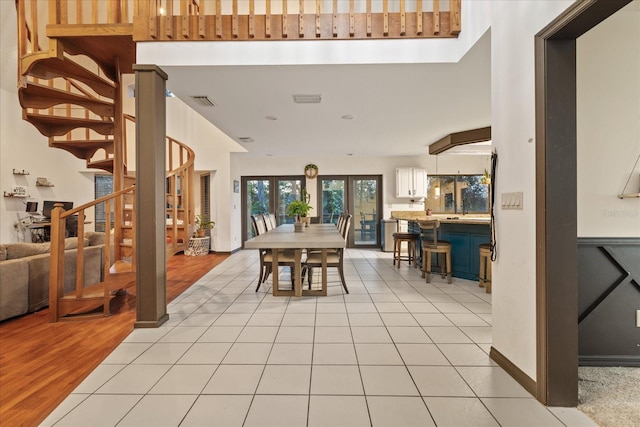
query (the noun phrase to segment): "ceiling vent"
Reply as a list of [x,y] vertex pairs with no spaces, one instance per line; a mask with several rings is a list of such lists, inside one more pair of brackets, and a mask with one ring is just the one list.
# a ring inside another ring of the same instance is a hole
[[294,103],[301,104],[316,104],[321,103],[321,98],[322,98],[320,94],[294,94],[293,97]]
[[191,96],[192,99],[198,104],[205,107],[214,107],[217,105],[207,96]]
[[243,143],[252,143],[255,141],[250,137],[239,137],[238,140]]

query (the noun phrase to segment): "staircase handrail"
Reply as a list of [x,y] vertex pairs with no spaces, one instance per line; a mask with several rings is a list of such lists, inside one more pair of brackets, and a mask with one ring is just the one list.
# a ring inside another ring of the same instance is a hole
[[[83,296],[85,288],[84,277],[84,226],[85,210],[101,203],[106,203],[105,210],[106,216],[105,221],[107,225],[104,238],[104,247],[102,253],[102,263],[101,282],[87,285],[103,285],[103,296],[104,312],[108,314],[108,303],[110,290],[107,283],[110,275],[110,269],[113,264],[110,234],[109,230],[111,221],[111,202],[118,198],[135,191],[135,184],[124,189],[102,197],[66,211],[62,208],[62,204],[57,203],[52,210],[50,232],[51,239],[50,246],[49,292],[50,322],[56,322],[59,317],[59,301],[64,296],[65,234],[67,218],[78,214],[77,228],[76,267],[75,278],[76,285],[74,291],[75,299],[80,300]],[[133,244],[133,254],[131,265],[134,270],[135,263],[135,238]],[[135,214],[132,222],[135,224]],[[131,200],[135,204],[135,197]]]

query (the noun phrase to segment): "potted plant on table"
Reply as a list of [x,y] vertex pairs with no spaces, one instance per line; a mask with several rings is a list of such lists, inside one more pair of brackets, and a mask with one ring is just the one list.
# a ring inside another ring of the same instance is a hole
[[210,220],[201,214],[198,214],[195,219],[196,233],[196,237],[204,237],[205,233],[207,229],[213,229],[215,225],[215,222]]
[[287,207],[287,215],[295,218],[294,228],[296,232],[302,232],[305,224],[301,221],[301,217],[306,217],[308,213],[312,208],[306,201],[298,200],[293,200]]

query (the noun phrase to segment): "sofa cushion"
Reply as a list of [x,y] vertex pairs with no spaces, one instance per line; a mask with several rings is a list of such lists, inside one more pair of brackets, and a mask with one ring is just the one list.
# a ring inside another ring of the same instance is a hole
[[7,245],[7,259],[15,259],[22,258],[30,256],[44,254],[49,253],[50,247],[50,243],[14,243]]
[[24,314],[28,312],[29,278],[29,264],[28,260],[15,259],[17,260],[10,260],[0,263],[0,321],[16,316]]
[[100,245],[105,243],[105,233],[101,232],[85,232],[84,238],[89,240],[89,246],[95,246]]
[[[65,250],[74,249],[78,248],[78,238],[76,237],[68,237],[70,238],[65,238]],[[90,242],[88,238],[84,238],[83,241],[83,246],[85,247],[90,246]]]
[[3,244],[0,244],[0,261],[5,261],[7,258],[7,245]]

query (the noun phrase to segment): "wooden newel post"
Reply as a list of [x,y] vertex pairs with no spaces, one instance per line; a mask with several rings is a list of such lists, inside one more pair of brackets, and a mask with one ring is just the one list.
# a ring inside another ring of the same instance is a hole
[[62,203],[55,203],[51,213],[50,240],[50,255],[49,288],[49,321],[53,323],[58,321],[58,299],[63,295],[64,289],[64,244],[66,224],[66,218],[59,218],[64,211]]

